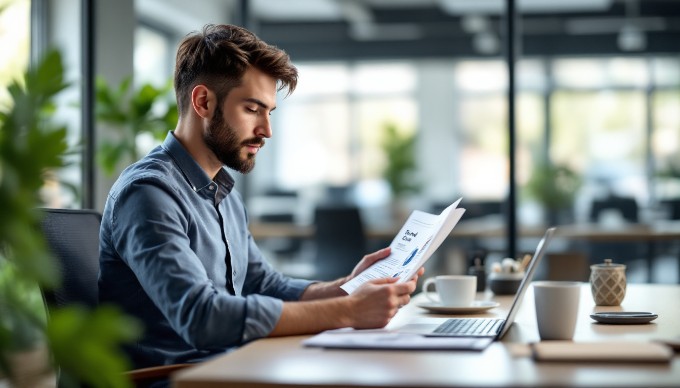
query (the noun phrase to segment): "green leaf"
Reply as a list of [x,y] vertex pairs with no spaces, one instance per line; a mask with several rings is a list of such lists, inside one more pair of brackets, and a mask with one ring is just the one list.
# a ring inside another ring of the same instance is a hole
[[6,338],[2,339],[3,349],[14,351],[32,348],[42,339],[45,322],[44,308],[42,304],[42,296],[35,282],[23,279],[21,269],[6,263],[0,267],[1,278],[0,281],[0,324],[2,335]]
[[115,95],[114,96],[116,100],[121,101],[125,99],[129,93],[130,87],[132,84],[132,76],[128,76],[123,79],[119,85]]
[[382,147],[387,159],[387,164],[383,172],[383,176],[389,184],[393,194],[396,196],[409,192],[416,192],[420,190],[420,186],[413,175],[416,168],[415,147],[416,137],[416,133],[403,133],[393,124],[387,123],[384,128]]
[[139,322],[123,315],[118,309],[110,306],[102,306],[92,312],[79,307],[71,307],[58,310],[52,313],[47,332],[50,347],[62,371],[76,380],[90,384],[96,387],[112,387],[117,388],[132,387],[131,383],[122,373],[130,369],[130,365],[119,345],[123,343],[131,343],[141,335],[142,328]]
[[[58,286],[60,278],[54,261],[40,232],[39,213],[36,208],[40,202],[39,195],[46,175],[65,164],[63,159],[68,149],[66,127],[53,124],[52,118],[56,108],[52,98],[68,85],[63,78],[63,64],[58,51],[51,51],[44,56],[38,66],[26,72],[24,82],[13,82],[8,88],[12,101],[0,114],[0,240],[0,368],[8,368],[2,357],[10,349],[22,349],[34,345],[36,341],[47,341],[54,356],[54,362],[63,369],[63,381],[77,383],[84,382],[93,387],[129,387],[130,383],[122,373],[130,367],[119,345],[135,340],[141,331],[138,323],[110,308],[99,308],[91,312],[74,308],[55,311],[47,324],[41,295],[37,287],[50,288]],[[101,110],[109,117],[125,119],[125,114],[118,109],[116,94],[100,83],[97,96],[106,102]],[[130,146],[126,143],[112,148],[114,152],[122,153]],[[129,82],[118,89],[121,95],[128,89]]]
[[553,210],[558,210],[567,208],[573,204],[574,197],[581,184],[581,179],[576,173],[565,165],[553,164],[544,164],[536,166],[525,188],[527,194],[541,203],[546,209]]
[[96,108],[95,113],[98,124],[105,124],[108,130],[118,133],[115,138],[120,139],[116,144],[99,146],[97,160],[105,173],[112,174],[118,166],[122,158],[129,157],[133,162],[138,159],[136,144],[137,136],[149,133],[160,142],[165,136],[170,128],[174,128],[178,118],[177,108],[174,100],[166,99],[172,87],[172,82],[167,82],[162,88],[157,88],[150,84],[146,84],[135,90],[132,90],[131,77],[127,77],[114,89],[101,78],[97,78],[96,95]]
[[155,102],[162,92],[149,84],[145,84],[136,93],[131,100],[131,108],[132,116],[137,118],[142,117],[148,114],[151,110]]
[[130,149],[127,143],[123,142],[116,144],[104,143],[100,145],[97,155],[97,160],[100,166],[101,166],[105,173],[110,174],[114,172],[119,160],[121,159],[122,155],[126,154]]

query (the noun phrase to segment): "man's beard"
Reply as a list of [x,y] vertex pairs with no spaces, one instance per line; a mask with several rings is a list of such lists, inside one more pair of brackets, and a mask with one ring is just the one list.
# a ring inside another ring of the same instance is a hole
[[245,158],[241,158],[241,150],[244,145],[251,145],[264,146],[264,139],[260,138],[250,138],[240,142],[235,129],[225,122],[221,107],[218,105],[210,122],[207,133],[204,134],[204,140],[207,146],[221,162],[222,164],[243,174],[250,172],[255,167],[255,155],[248,153]]

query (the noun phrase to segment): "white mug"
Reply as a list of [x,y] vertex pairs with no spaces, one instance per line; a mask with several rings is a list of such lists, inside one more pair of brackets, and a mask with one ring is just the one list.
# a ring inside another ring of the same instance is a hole
[[[445,306],[458,307],[467,307],[471,305],[475,298],[477,277],[472,275],[443,275],[429,278],[423,283],[423,291],[428,299],[434,302],[440,303]],[[428,290],[432,284],[436,284],[438,299],[434,298]]]
[[556,281],[538,281],[533,283],[536,315],[539,333],[541,340],[569,340],[573,339],[576,323],[578,317],[581,286],[580,282]]

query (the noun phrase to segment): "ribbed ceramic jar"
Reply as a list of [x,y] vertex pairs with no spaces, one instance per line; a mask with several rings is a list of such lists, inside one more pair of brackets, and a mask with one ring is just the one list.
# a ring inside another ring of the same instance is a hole
[[621,264],[614,264],[611,259],[605,259],[603,264],[599,264],[591,265],[591,271],[590,280],[592,296],[596,305],[601,306],[619,306],[625,297],[626,287],[626,277],[625,272],[626,266]]

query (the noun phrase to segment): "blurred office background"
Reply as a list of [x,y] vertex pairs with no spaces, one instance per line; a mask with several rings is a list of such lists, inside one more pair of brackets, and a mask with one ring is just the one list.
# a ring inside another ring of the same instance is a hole
[[[74,151],[69,167],[56,173],[43,191],[47,206],[102,209],[109,188],[119,171],[136,157],[128,153],[113,161],[113,172],[107,174],[98,160],[102,144],[114,145],[134,138],[133,149],[141,156],[159,142],[150,132],[131,135],[97,118],[94,82],[98,77],[114,89],[129,76],[135,89],[147,84],[163,89],[172,77],[176,45],[184,35],[209,23],[234,23],[248,27],[266,41],[287,50],[300,72],[299,87],[290,97],[280,97],[273,119],[274,136],[258,156],[256,169],[247,176],[236,175],[254,224],[284,225],[257,236],[274,263],[292,273],[313,276],[328,266],[316,260],[317,247],[350,230],[360,233],[340,247],[359,247],[364,251],[389,243],[389,234],[413,208],[435,212],[461,196],[468,211],[463,220],[482,230],[496,228],[508,232],[508,206],[514,206],[517,228],[543,228],[546,224],[569,225],[592,224],[611,231],[629,224],[663,227],[680,218],[680,0],[516,0],[514,84],[514,144],[510,144],[508,48],[508,0],[195,0],[2,0],[1,20],[0,105],[6,97],[4,85],[49,46],[63,51],[71,87],[61,97],[54,119],[68,124]],[[628,263],[631,281],[678,282],[679,240],[633,244],[562,239],[553,246],[554,253],[576,254],[590,264],[608,258]],[[509,255],[505,232],[498,235],[447,242],[433,263],[433,271],[464,272],[473,253],[482,250],[490,262]],[[384,173],[389,166],[401,173],[407,190],[396,192]],[[173,102],[171,90],[155,99],[151,113],[162,115]],[[517,236],[516,254],[532,250],[538,238]],[[348,210],[330,223],[331,237],[321,235],[326,216],[340,208]],[[383,237],[371,238],[370,230],[387,230]],[[517,189],[514,202],[508,203],[511,184]]]

